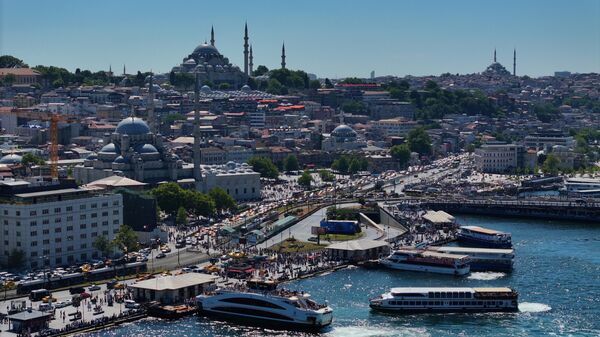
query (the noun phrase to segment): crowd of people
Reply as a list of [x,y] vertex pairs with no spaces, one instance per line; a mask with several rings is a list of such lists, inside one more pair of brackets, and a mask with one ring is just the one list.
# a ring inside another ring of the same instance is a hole
[[109,323],[117,323],[124,320],[137,316],[144,315],[145,311],[142,309],[132,309],[118,314],[114,314],[111,316],[106,316],[93,319],[89,321],[78,321],[71,323],[66,324],[66,326],[60,329],[50,329],[44,330],[39,332],[38,336],[46,337],[51,336],[58,336],[80,330],[84,330],[103,327]]

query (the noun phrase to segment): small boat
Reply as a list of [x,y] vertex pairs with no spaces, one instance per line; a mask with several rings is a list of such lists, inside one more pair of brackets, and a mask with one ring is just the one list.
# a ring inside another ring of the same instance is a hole
[[409,287],[403,287],[401,288],[392,288],[390,291],[370,300],[370,306],[373,310],[397,313],[407,313],[412,314],[416,313],[457,312],[514,312],[518,311],[518,293],[510,288],[456,288],[450,287],[446,288],[432,287],[415,288]]
[[386,258],[380,261],[381,265],[388,268],[401,270],[427,272],[433,273],[446,274],[461,276],[468,274],[470,272],[469,259],[467,255],[448,254],[407,247],[395,251]]
[[196,301],[199,313],[208,316],[220,317],[229,320],[276,329],[308,331],[320,331],[325,327],[331,324],[333,316],[333,310],[326,304],[320,304],[310,299],[310,295],[306,293],[281,289],[277,289],[277,283],[273,281],[251,280],[246,283],[246,287],[242,289],[232,289],[226,288],[218,289],[214,292],[198,295]]
[[461,226],[458,235],[458,240],[462,243],[478,247],[503,248],[512,248],[511,234],[477,226]]

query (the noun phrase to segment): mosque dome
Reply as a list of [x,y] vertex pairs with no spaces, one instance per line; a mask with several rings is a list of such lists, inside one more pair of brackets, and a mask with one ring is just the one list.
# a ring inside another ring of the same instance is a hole
[[246,85],[242,86],[241,91],[247,92],[251,90],[250,85],[249,87],[246,83]]
[[149,144],[145,144],[135,147],[135,151],[141,154],[158,153],[158,150],[153,145]]
[[210,92],[211,90],[211,88],[207,85],[203,85],[200,90],[201,92],[206,93]]
[[93,152],[84,159],[89,160],[96,160],[98,159],[98,155],[95,153]]
[[357,136],[356,132],[350,127],[347,125],[342,125],[344,124],[337,126],[332,132],[332,136],[340,138],[352,138]]
[[190,58],[183,63],[186,65],[190,65],[194,66],[196,65],[196,61],[192,58]]
[[129,117],[122,120],[117,126],[115,132],[121,134],[136,135],[149,133],[150,130],[147,124],[141,118],[133,117]]
[[195,48],[192,54],[199,57],[203,57],[207,59],[208,59],[213,56],[219,56],[220,54],[216,47],[206,43],[203,43]]
[[120,151],[114,143],[110,143],[106,145],[100,150],[100,153],[117,153]]
[[115,158],[113,162],[114,163],[125,163],[125,158],[123,156],[119,156]]
[[5,156],[4,155],[1,159],[0,157],[0,164],[6,164],[10,165],[15,164],[20,164],[22,161],[22,157],[16,154],[9,154]]

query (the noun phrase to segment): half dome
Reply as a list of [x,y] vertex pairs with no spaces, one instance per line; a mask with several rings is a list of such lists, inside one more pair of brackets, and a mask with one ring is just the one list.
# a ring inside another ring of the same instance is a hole
[[121,134],[134,135],[145,134],[151,132],[147,124],[147,123],[140,118],[134,117],[129,117],[122,120],[117,126],[115,132]]

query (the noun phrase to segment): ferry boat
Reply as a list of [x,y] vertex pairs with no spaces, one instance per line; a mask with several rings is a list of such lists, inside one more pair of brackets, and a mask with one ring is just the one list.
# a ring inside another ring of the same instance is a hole
[[218,317],[234,321],[276,329],[308,331],[317,332],[331,324],[333,316],[333,310],[326,304],[320,304],[310,299],[310,295],[303,292],[291,291],[277,288],[277,283],[272,281],[252,280],[247,282],[244,288],[238,289],[222,288],[211,293],[201,294],[196,297],[197,306],[200,314]]
[[471,271],[492,271],[509,272],[513,270],[514,249],[509,249],[477,248],[471,247],[459,247],[447,246],[439,247],[429,246],[427,250],[449,254],[455,254],[468,255],[470,268]]
[[392,288],[390,291],[370,300],[370,307],[375,310],[382,311],[400,313],[471,312],[514,312],[518,311],[518,293],[510,288],[452,288],[428,287],[420,288],[405,287],[401,288]]
[[470,273],[469,259],[467,255],[449,254],[412,248],[404,248],[395,251],[386,258],[381,260],[380,264],[388,268],[401,270],[416,271],[456,275],[461,276]]
[[511,234],[477,226],[461,226],[459,230],[458,237],[459,241],[471,245],[480,247],[501,248],[512,248]]

